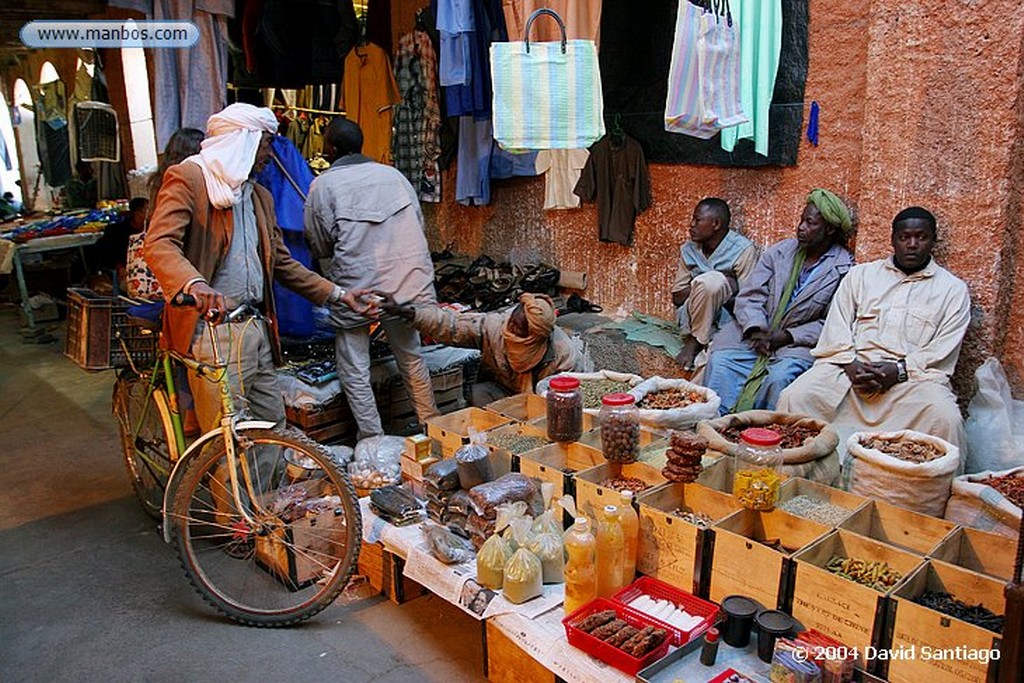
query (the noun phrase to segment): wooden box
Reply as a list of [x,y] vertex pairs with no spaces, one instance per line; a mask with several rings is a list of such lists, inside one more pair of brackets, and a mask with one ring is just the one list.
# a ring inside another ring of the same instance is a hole
[[612,462],[606,462],[576,474],[575,484],[575,498],[577,510],[593,519],[597,518],[596,512],[608,504],[619,505],[620,496],[617,490],[601,486],[602,482],[612,477],[631,477],[643,480],[648,486],[647,490],[664,485],[668,482],[657,469],[641,462],[627,464]]
[[706,576],[702,570],[712,531],[693,524],[673,513],[679,508],[708,516],[713,524],[738,511],[740,507],[732,496],[695,484],[672,483],[666,486],[644,492],[638,497],[640,529],[638,547],[637,572],[656,578],[700,597],[706,597]]
[[798,477],[792,477],[783,482],[780,488],[779,503],[783,503],[799,496],[806,496],[829,503],[835,506],[844,508],[850,512],[847,518],[869,502],[867,498],[813,481]]
[[520,473],[554,485],[553,499],[556,499],[566,494],[572,495],[574,491],[574,477],[576,473],[606,462],[600,450],[590,447],[578,442],[556,443],[523,453],[520,457]]
[[528,422],[546,417],[546,399],[535,394],[519,394],[495,401],[487,405],[485,409],[507,418],[521,422]]
[[470,428],[483,432],[510,423],[512,419],[478,408],[470,407],[447,414],[427,419],[427,434],[432,438],[440,442],[443,455],[450,458],[463,444],[469,443],[469,432]]
[[492,441],[493,438],[503,435],[518,435],[538,437],[544,440],[544,445],[552,443],[547,438],[546,431],[528,423],[520,422],[513,422],[508,424],[498,427],[488,432],[488,440],[487,447],[493,452],[501,452],[510,456],[512,460],[514,471],[518,471],[519,465],[519,459],[523,452],[513,452],[501,447],[495,445]]
[[[830,528],[776,509],[771,512],[743,509],[715,524],[708,596],[713,602],[720,602],[724,597],[735,594],[745,595],[756,600],[769,609],[789,610],[791,594],[792,555],[826,535]],[[774,547],[765,543],[778,542]]]
[[884,638],[884,628],[887,594],[829,572],[825,567],[834,556],[838,556],[885,562],[904,577],[908,576],[924,562],[920,557],[878,541],[838,529],[795,555],[795,580],[793,586],[792,614],[807,629],[814,628],[850,647],[857,648],[862,654],[870,646],[876,647]]
[[[887,632],[892,638],[885,648],[899,656],[881,662],[876,674],[884,676],[892,683],[986,683],[990,662],[970,657],[965,653],[992,652],[1000,639],[999,634],[917,604],[913,600],[929,590],[948,592],[955,598],[972,605],[981,604],[997,614],[1005,614],[1003,582],[942,563],[928,562],[920,567],[894,591],[890,600]],[[941,658],[934,655],[941,652]]]
[[1017,543],[1014,540],[1004,536],[966,527],[962,527],[955,530],[930,553],[930,557],[936,562],[950,564],[1003,581],[1008,581],[1012,578]]
[[438,458],[428,458],[424,460],[416,460],[403,455],[400,459],[400,463],[403,479],[422,482],[424,470],[441,459]]
[[427,593],[426,589],[403,576],[404,563],[401,559],[385,549],[382,543],[369,543],[363,542],[360,551],[357,570],[359,574],[366,577],[370,585],[381,594],[399,605]]
[[957,527],[955,523],[908,510],[880,501],[870,501],[841,524],[840,528],[874,539],[923,556],[927,555]]
[[[583,437],[597,429],[599,425],[597,417],[586,413],[582,415],[582,427]],[[530,423],[546,432],[547,428],[547,420],[546,416],[530,420]]]
[[344,518],[337,517],[332,509],[316,515],[310,515],[282,527],[273,529],[268,534],[255,536],[255,553],[257,562],[285,584],[295,589],[308,585],[323,576],[324,568],[317,558],[326,556],[337,557],[343,553],[345,538]]

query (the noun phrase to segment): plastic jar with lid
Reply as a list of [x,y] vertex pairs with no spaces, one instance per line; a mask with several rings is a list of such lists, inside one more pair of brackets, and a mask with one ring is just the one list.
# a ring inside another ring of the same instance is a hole
[[740,433],[741,440],[736,451],[735,473],[732,493],[743,506],[750,509],[768,511],[773,509],[778,501],[780,484],[782,479],[783,454],[781,447],[781,435],[770,429],[753,427],[746,429]]
[[627,393],[613,393],[603,396],[599,417],[603,455],[606,459],[613,462],[628,463],[634,462],[638,459],[640,447],[640,435],[639,412],[634,397]]
[[582,434],[582,422],[583,408],[582,395],[580,391],[580,383],[577,378],[566,376],[556,376],[550,380],[549,389],[546,395],[547,435],[551,441],[560,442],[570,442],[578,440]]

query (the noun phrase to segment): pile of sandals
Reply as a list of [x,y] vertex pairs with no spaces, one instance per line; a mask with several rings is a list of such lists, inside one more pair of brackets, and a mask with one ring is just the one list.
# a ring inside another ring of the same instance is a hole
[[482,255],[467,265],[459,264],[447,251],[441,254],[435,254],[435,260],[440,262],[435,264],[435,284],[439,301],[465,304],[479,311],[493,311],[515,304],[523,292],[555,295],[560,275],[560,270],[541,263],[523,266],[506,262],[498,263],[486,255]]

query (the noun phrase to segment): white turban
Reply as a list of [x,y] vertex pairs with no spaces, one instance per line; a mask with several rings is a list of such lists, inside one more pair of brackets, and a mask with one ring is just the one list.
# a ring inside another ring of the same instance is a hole
[[201,144],[201,152],[186,159],[202,167],[209,199],[216,208],[225,209],[240,201],[242,185],[250,175],[263,132],[276,133],[278,126],[278,121],[270,109],[243,103],[234,103],[209,118],[207,124],[207,136]]

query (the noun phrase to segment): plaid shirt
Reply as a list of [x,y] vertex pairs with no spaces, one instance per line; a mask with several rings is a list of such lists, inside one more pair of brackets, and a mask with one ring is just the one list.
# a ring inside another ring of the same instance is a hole
[[439,202],[440,198],[439,176],[437,168],[441,151],[439,132],[441,120],[437,80],[437,58],[427,32],[416,30],[401,37],[394,65],[395,78],[402,100],[395,108],[394,128],[392,156],[394,165],[405,175],[424,201]]

